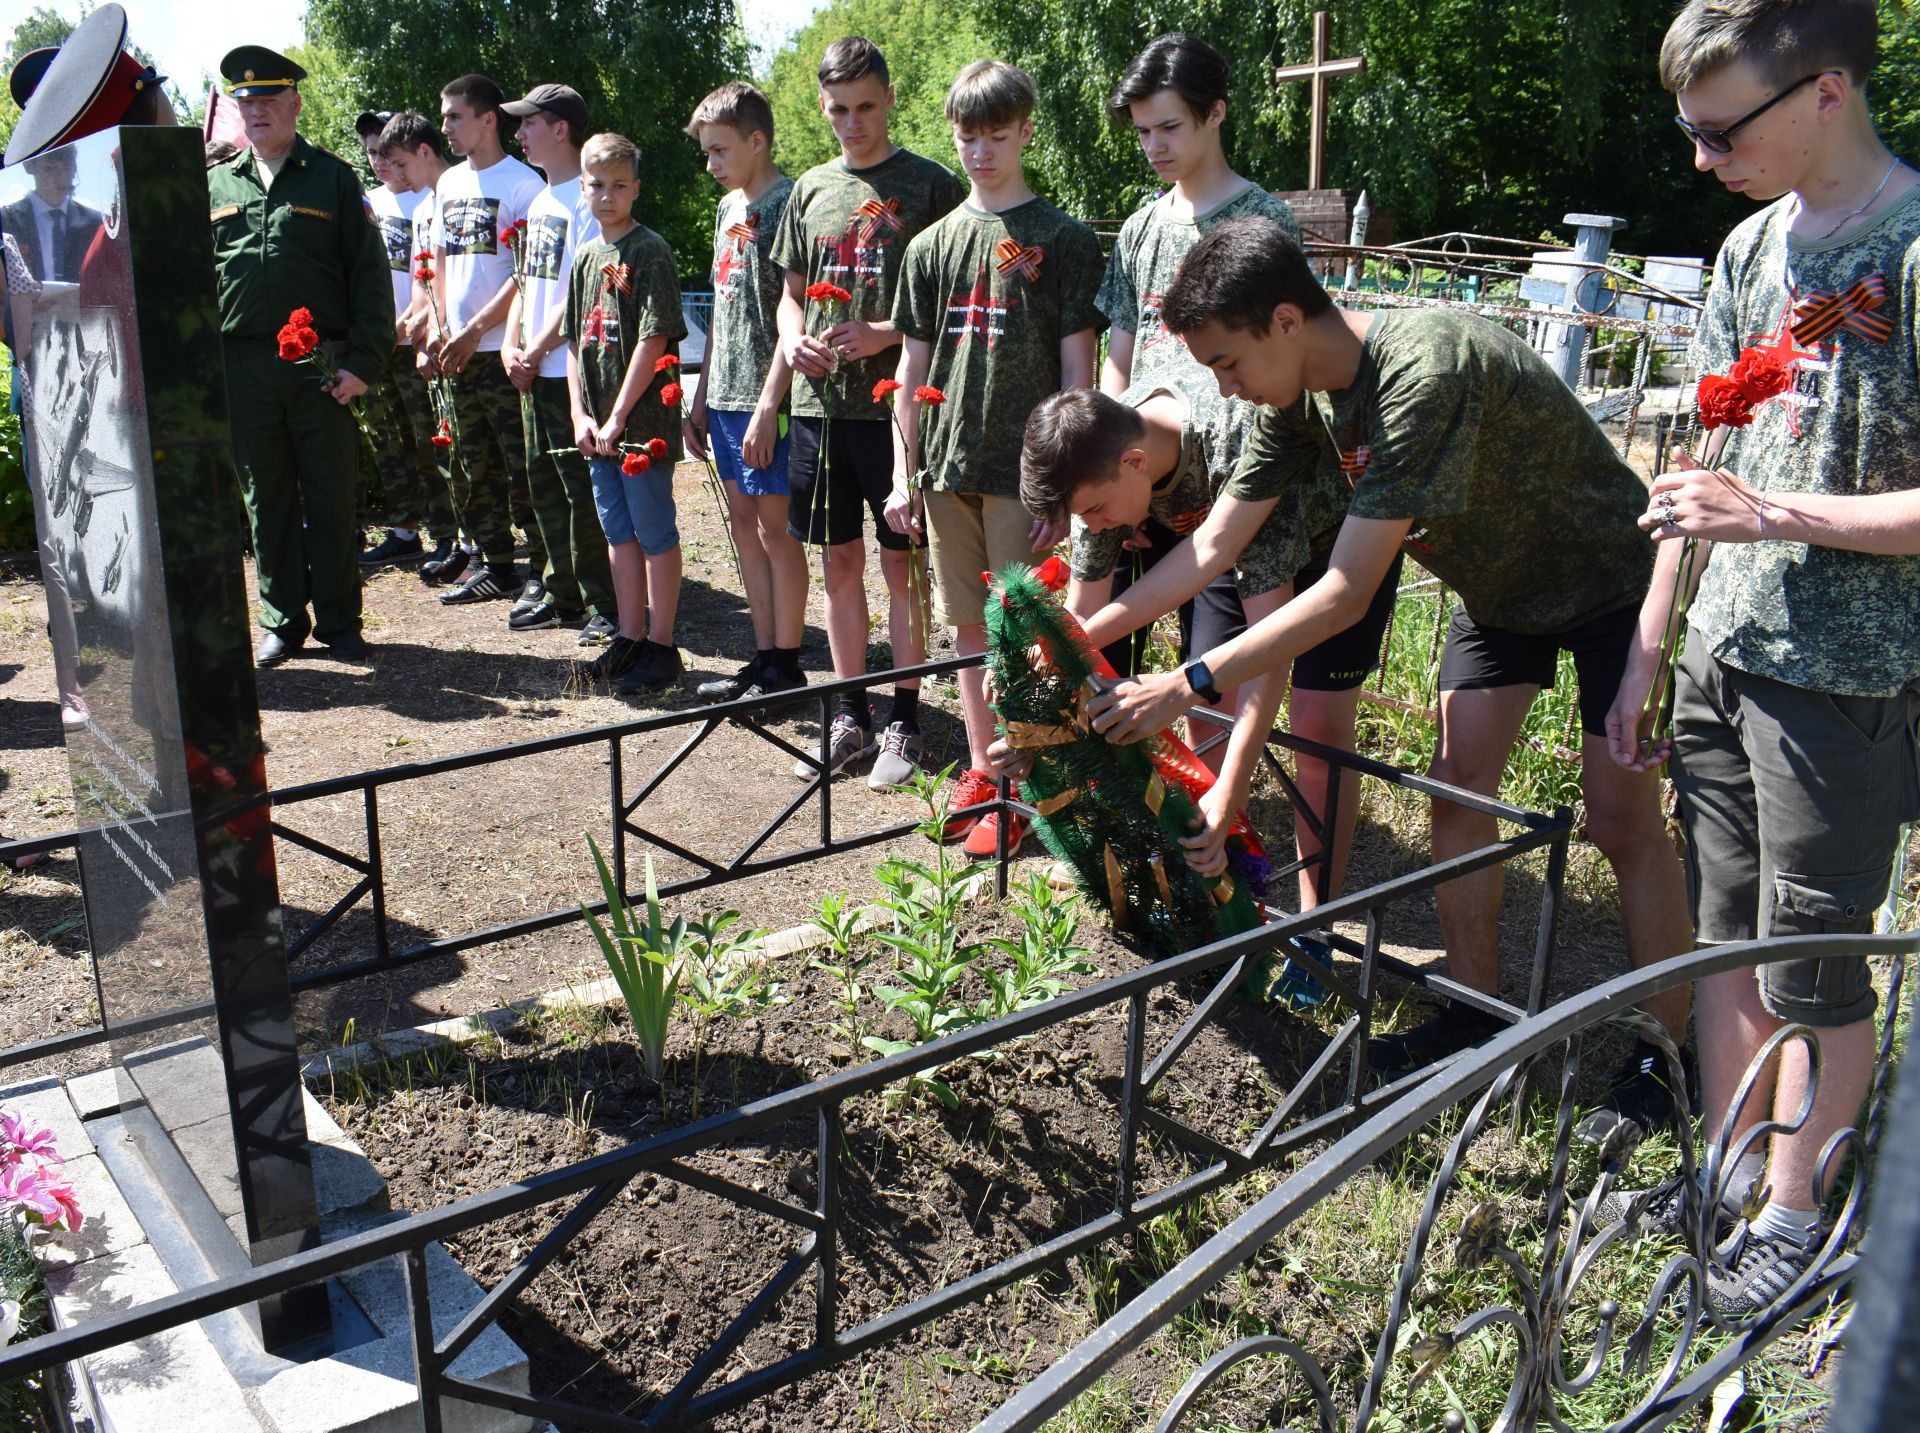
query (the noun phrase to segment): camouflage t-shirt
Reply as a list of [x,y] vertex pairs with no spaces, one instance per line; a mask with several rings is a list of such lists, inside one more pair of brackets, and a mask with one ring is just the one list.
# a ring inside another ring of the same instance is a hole
[[1161,301],[1186,256],[1203,233],[1224,221],[1261,216],[1275,220],[1297,239],[1300,227],[1289,205],[1251,182],[1243,191],[1202,215],[1181,217],[1171,212],[1171,190],[1141,206],[1127,219],[1114,246],[1099,293],[1098,304],[1114,327],[1135,334],[1130,381],[1138,384],[1165,375],[1180,378],[1202,367],[1192,358],[1183,341],[1166,330],[1161,321]]
[[[561,332],[578,347],[582,401],[597,420],[611,413],[633,353],[651,336],[667,336],[666,354],[678,355],[678,341],[687,334],[682,312],[676,262],[665,240],[646,226],[637,224],[615,242],[598,236],[577,250]],[[681,425],[678,407],[664,403],[660,395],[667,384],[679,382],[678,369],[654,375],[630,414],[622,437],[629,443],[644,443],[655,436],[667,440],[674,462],[681,456]]]
[[[1202,370],[1202,378],[1134,384],[1118,400],[1137,409],[1163,393],[1183,409],[1181,453],[1173,470],[1153,485],[1148,514],[1182,538],[1200,526],[1237,467],[1257,408],[1243,401],[1221,396],[1211,375]],[[1300,503],[1290,499],[1277,505],[1235,563],[1236,584],[1242,597],[1260,595],[1284,587],[1308,562],[1313,552],[1312,537],[1299,523]],[[1123,525],[1096,532],[1076,518],[1072,529],[1071,566],[1075,578],[1095,581],[1110,576],[1128,555],[1123,545],[1134,529]],[[1339,507],[1344,512],[1345,488],[1340,484]]]
[[[851,171],[840,158],[810,169],[795,182],[775,237],[772,257],[782,268],[800,273],[806,285],[825,281],[849,291],[852,302],[829,311],[811,300],[805,306],[805,332],[818,335],[847,318],[884,323],[892,318],[895,287],[911,239],[962,201],[966,191],[949,169],[904,149],[898,149],[884,161],[864,169]],[[887,408],[871,401],[872,386],[895,372],[900,354],[892,346],[866,359],[842,363],[823,378],[795,374],[791,409],[799,415],[887,421]]]
[[1106,325],[1094,302],[1103,263],[1098,241],[1090,228],[1036,197],[1005,212],[990,213],[964,203],[912,240],[907,252],[891,318],[901,333],[932,347],[927,382],[945,393],[945,404],[921,410],[921,463],[933,490],[1017,498],[1021,449],[1027,420],[1038,400],[1061,387],[1060,344],[1062,337]]
[[[1819,243],[1788,235],[1790,197],[1736,227],[1720,251],[1695,350],[1699,372],[1725,374],[1743,347],[1758,347],[1789,367],[1791,389],[1760,407],[1752,423],[1731,435],[1720,461],[1757,489],[1779,493],[1872,494],[1920,488],[1920,188],[1863,231]],[[1811,690],[1840,695],[1892,695],[1920,677],[1920,556],[1875,555],[1785,541],[1717,544],[1689,614],[1689,626],[1720,660],[1737,668]],[[1826,322],[1812,311],[1795,324],[1793,309],[1828,309]]]
[[778,347],[777,311],[785,273],[771,258],[773,240],[795,182],[779,174],[757,199],[749,200],[743,190],[730,191],[720,201],[716,215],[712,275],[714,300],[707,346],[707,404],[709,409],[749,412],[755,408]]
[[1526,634],[1549,635],[1643,599],[1652,573],[1652,541],[1635,524],[1647,504],[1646,486],[1614,449],[1574,394],[1523,339],[1487,319],[1451,311],[1379,311],[1367,330],[1359,373],[1351,387],[1334,393],[1308,393],[1290,409],[1262,408],[1228,492],[1254,500],[1291,492],[1301,499],[1309,532],[1326,519],[1317,498],[1331,472],[1343,473],[1352,487],[1350,513],[1371,520],[1414,519],[1404,549],[1451,588],[1477,624]]

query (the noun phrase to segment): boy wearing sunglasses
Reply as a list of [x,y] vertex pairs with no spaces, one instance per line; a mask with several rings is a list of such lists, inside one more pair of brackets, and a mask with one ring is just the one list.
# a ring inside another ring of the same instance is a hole
[[[1696,938],[1703,946],[1777,936],[1870,932],[1889,887],[1902,825],[1920,813],[1915,727],[1920,704],[1920,365],[1914,297],[1920,290],[1920,180],[1876,135],[1863,90],[1879,44],[1874,0],[1690,0],[1667,32],[1660,64],[1699,169],[1767,206],[1731,233],[1719,254],[1695,354],[1701,374],[1724,374],[1745,349],[1760,349],[1786,369],[1789,385],[1732,435],[1718,472],[1687,459],[1656,484],[1641,526],[1661,540],[1661,557],[1608,731],[1614,760],[1638,771],[1670,758],[1689,844],[1689,889]],[[1785,961],[1700,981],[1699,1043],[1705,1128],[1717,1134],[1750,1059],[1788,1021],[1813,1026],[1821,1042],[1816,1094],[1803,1127],[1758,1143],[1732,1170],[1721,1208],[1740,1209],[1748,1189],[1769,1191],[1724,1264],[1709,1268],[1709,1295],[1725,1316],[1746,1319],[1780,1299],[1812,1264],[1830,1227],[1823,1212],[1839,1161],[1823,1164],[1822,1146],[1856,1117],[1873,1071],[1875,993],[1863,958]],[[1647,748],[1642,721],[1683,538],[1702,538],[1705,558],[1674,689],[1673,739]],[[1767,1118],[1795,1122],[1810,1083],[1806,1047],[1793,1041],[1736,1116],[1734,1136]],[[1676,1176],[1645,1216],[1677,1226],[1684,1203]]]

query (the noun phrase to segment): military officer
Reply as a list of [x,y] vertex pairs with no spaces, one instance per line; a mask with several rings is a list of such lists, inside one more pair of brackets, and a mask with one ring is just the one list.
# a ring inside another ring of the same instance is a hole
[[[351,166],[296,133],[303,67],[263,46],[240,46],[225,55],[220,70],[242,115],[251,149],[208,170],[209,197],[234,455],[252,528],[264,633],[256,651],[257,666],[276,666],[297,652],[310,634],[343,661],[364,659],[354,475],[360,444],[350,406],[385,367],[394,338],[394,309],[386,257]],[[322,344],[316,356],[338,373],[330,382],[322,365],[282,358],[275,339],[295,309],[308,309]]]

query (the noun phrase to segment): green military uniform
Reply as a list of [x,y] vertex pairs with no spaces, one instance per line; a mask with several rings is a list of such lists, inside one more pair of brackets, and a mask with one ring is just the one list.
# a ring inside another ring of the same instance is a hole
[[[360,444],[352,413],[322,389],[323,375],[316,365],[279,358],[276,336],[295,309],[309,309],[329,363],[371,385],[381,377],[393,345],[393,299],[384,253],[354,172],[346,162],[298,137],[270,180],[252,150],[208,171],[209,207],[235,461],[252,527],[264,628],[296,647],[311,631],[322,640],[359,633],[361,606],[354,477]],[[305,75],[300,67],[264,48],[248,46],[229,53],[221,68],[236,96],[290,87]]]

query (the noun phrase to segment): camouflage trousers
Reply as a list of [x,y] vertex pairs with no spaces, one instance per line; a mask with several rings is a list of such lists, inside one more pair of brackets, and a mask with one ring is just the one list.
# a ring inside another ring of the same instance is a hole
[[547,555],[543,582],[554,605],[564,611],[584,610],[614,620],[616,613],[608,547],[596,508],[588,462],[579,452],[554,452],[574,445],[568,384],[564,377],[541,378],[534,380],[526,430],[526,457],[533,509]]
[[435,540],[449,541],[457,534],[451,491],[451,451],[434,448],[431,441],[437,425],[425,377],[417,367],[412,346],[395,346],[386,371],[367,398],[366,417],[372,435],[373,459],[384,497],[377,521],[389,526],[424,527]]
[[455,470],[452,492],[462,531],[478,546],[485,564],[510,569],[514,560],[514,526],[525,534],[531,572],[544,572],[548,557],[530,499],[521,396],[508,378],[496,352],[476,352],[464,370],[452,377],[460,462]]

